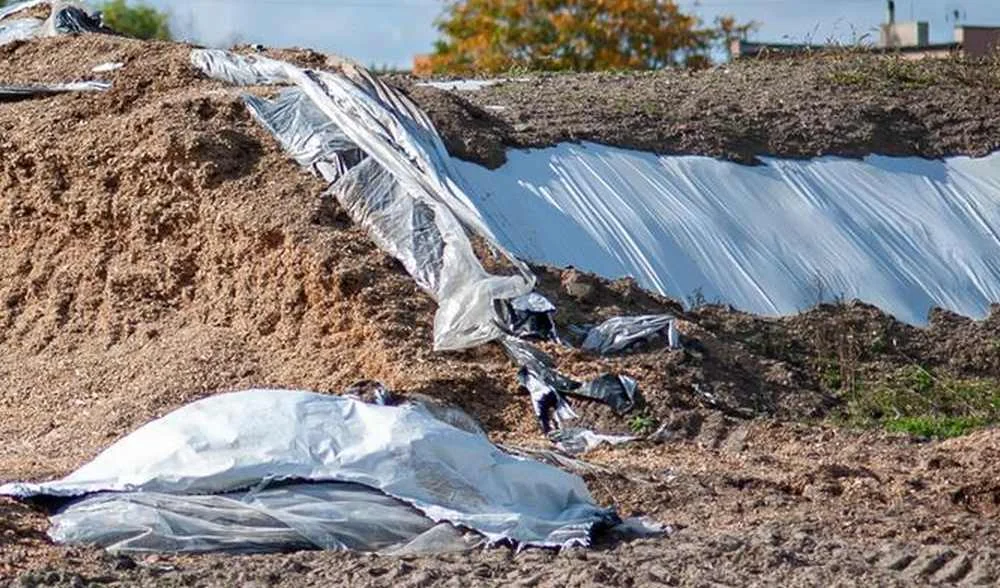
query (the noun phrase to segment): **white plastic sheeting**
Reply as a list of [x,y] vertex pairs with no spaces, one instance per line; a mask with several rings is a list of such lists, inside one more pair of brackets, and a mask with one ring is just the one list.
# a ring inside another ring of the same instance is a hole
[[366,228],[380,247],[400,260],[419,285],[435,298],[439,305],[434,331],[435,349],[462,349],[495,340],[502,334],[493,302],[529,294],[535,279],[525,264],[507,255],[520,274],[513,276],[495,276],[486,272],[475,255],[466,231],[476,234],[502,252],[493,233],[482,220],[432,123],[412,102],[361,68],[342,63],[336,72],[305,70],[284,62],[253,56],[241,56],[222,51],[194,50],[191,62],[207,75],[235,84],[291,84],[297,88],[282,93],[275,102],[248,96],[248,105],[262,123],[272,131],[296,160],[333,182],[329,191],[340,200],[354,220]]
[[751,167],[704,157],[664,156],[585,143],[559,145],[548,149],[508,151],[508,163],[494,172],[469,162],[459,165],[463,176],[478,187],[476,205],[509,250],[528,259],[563,266],[570,265],[611,278],[633,275],[643,287],[683,300],[699,289],[707,300],[718,300],[748,311],[770,315],[792,314],[812,306],[821,295],[863,299],[911,324],[923,324],[932,305],[977,318],[985,317],[991,302],[1000,301],[1000,154],[980,159],[957,157],[940,160],[870,156],[860,160],[825,157],[809,160],[764,159],[764,165]]
[[494,85],[510,82],[530,82],[532,78],[494,78],[492,79],[483,79],[479,80],[473,79],[447,80],[441,80],[422,82],[415,84],[419,86],[431,87],[447,91],[464,92],[475,92]]
[[[363,485],[405,502],[435,522],[449,522],[478,532],[491,541],[509,540],[524,545],[547,546],[588,545],[594,526],[618,521],[613,512],[596,506],[581,478],[548,465],[507,455],[480,435],[466,432],[438,420],[420,406],[375,406],[351,399],[297,391],[254,390],[213,396],[188,405],[146,425],[122,439],[66,478],[48,483],[17,483],[0,486],[0,495],[70,497],[109,492],[178,495],[214,495],[235,492],[277,481],[345,482]],[[178,516],[179,526],[168,532],[187,538],[208,523],[196,517]],[[110,508],[104,526],[112,529],[131,524],[116,517]],[[95,518],[75,526],[83,533],[94,533]],[[279,512],[264,511],[277,521],[288,517]],[[251,533],[241,539],[253,543],[260,537]],[[156,503],[145,505],[156,513]],[[305,516],[303,523],[316,523]]]

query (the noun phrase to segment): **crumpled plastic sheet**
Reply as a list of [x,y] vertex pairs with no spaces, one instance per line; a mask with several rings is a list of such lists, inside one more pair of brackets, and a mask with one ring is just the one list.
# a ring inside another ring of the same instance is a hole
[[628,376],[617,374],[603,374],[579,387],[566,391],[566,394],[585,399],[601,402],[609,406],[616,414],[621,415],[625,414],[638,406],[642,401],[636,380]]
[[[86,32],[110,33],[113,32],[102,26],[100,20],[85,9],[82,5],[58,0],[28,0],[0,8],[0,45],[16,41],[27,40],[37,37]],[[30,17],[14,18],[18,13],[40,6],[51,6],[50,16],[44,21]]]
[[57,94],[73,92],[82,92],[105,91],[111,88],[111,83],[103,81],[86,81],[80,82],[45,84],[0,85],[0,102],[16,101]]
[[553,420],[557,428],[563,428],[565,423],[577,416],[563,396],[570,396],[606,404],[619,415],[627,413],[641,403],[637,382],[628,376],[612,374],[604,374],[585,383],[581,383],[559,373],[552,358],[529,343],[518,338],[508,336],[499,340],[508,355],[520,368],[518,374],[519,383],[531,396],[533,409],[543,432],[547,434],[553,430]]
[[[443,143],[426,115],[407,98],[359,67],[343,63],[336,73],[302,69],[288,63],[257,56],[242,56],[220,50],[193,50],[191,62],[207,76],[240,85],[292,84],[299,92],[285,91],[274,101],[247,96],[250,111],[275,135],[292,157],[332,183],[329,189],[358,224],[365,227],[379,246],[401,261],[420,287],[434,297],[440,307],[435,318],[434,347],[439,350],[464,349],[492,341],[504,334],[494,303],[528,294],[534,286],[534,277],[527,266],[501,247],[466,193],[468,188],[453,168]],[[518,271],[518,276],[495,276],[486,272],[476,257],[467,233],[478,235],[489,245],[504,254]]]
[[565,422],[578,416],[572,409],[558,389],[544,379],[543,375],[536,372],[524,365],[518,372],[518,381],[521,387],[528,391],[531,398],[533,410],[543,432],[547,434],[552,430],[552,421],[554,420],[557,427],[562,428]]
[[618,317],[612,318],[589,330],[582,344],[584,350],[595,352],[605,355],[624,351],[637,344],[649,341],[661,336],[666,330],[666,338],[671,348],[680,348],[680,338],[675,323],[675,318],[671,315],[644,315],[631,317]]
[[273,135],[298,164],[332,183],[365,158],[365,154],[327,117],[319,110],[302,90],[296,87],[282,89],[277,97],[270,100],[247,94],[243,98],[254,117]]
[[520,338],[545,341],[550,340],[560,342],[554,319],[556,308],[547,298],[535,291],[529,294],[508,300],[498,301],[498,314],[503,322],[507,333]]
[[[484,436],[459,430],[416,406],[375,406],[347,398],[296,391],[252,390],[213,396],[195,402],[147,424],[122,439],[64,479],[40,484],[19,483],[0,485],[0,495],[19,497],[80,497],[101,493],[154,493],[170,495],[220,495],[281,481],[338,482],[360,484],[395,498],[420,511],[434,523],[444,522],[475,531],[491,542],[507,541],[524,546],[589,546],[593,530],[620,522],[615,512],[596,505],[581,478],[542,463],[512,457],[491,444]],[[170,550],[205,529],[197,517],[177,516],[169,530],[174,538],[144,548]],[[101,517],[88,519],[87,530],[97,525],[130,533],[135,529],[109,507]],[[230,538],[253,545],[268,540],[250,531],[241,534],[238,520]],[[63,511],[61,523],[68,530],[72,516],[89,517],[87,508],[74,511]],[[203,506],[173,502],[169,509],[199,508]],[[228,525],[224,516],[208,520]],[[304,515],[302,525],[318,522]]]
[[620,445],[634,441],[639,438],[632,436],[627,436],[600,434],[588,429],[572,427],[559,429],[550,433],[549,437],[558,449],[572,455],[588,452],[604,445],[613,446]]
[[155,492],[98,493],[70,502],[51,518],[50,538],[59,543],[94,545],[116,553],[183,552],[187,553],[208,552],[257,553],[306,549],[343,550],[394,554],[439,553],[469,549],[482,542],[447,523],[436,524],[411,506],[372,488],[358,484],[326,482],[283,484],[275,487],[211,495],[183,495]]
[[81,7],[73,5],[67,5],[58,2],[53,4],[53,11],[50,17],[51,27],[55,34],[96,33],[103,33],[108,34],[114,32],[102,26],[99,16],[93,15]]

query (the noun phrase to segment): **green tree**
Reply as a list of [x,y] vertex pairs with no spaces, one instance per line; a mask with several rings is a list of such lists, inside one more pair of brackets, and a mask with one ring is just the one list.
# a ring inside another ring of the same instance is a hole
[[754,27],[754,23],[740,24],[730,16],[717,19],[714,27],[705,27],[697,17],[682,12],[674,0],[446,0],[444,13],[436,23],[442,37],[436,44],[434,53],[415,63],[415,73],[495,73],[518,67],[539,70],[655,69],[678,64],[697,66],[706,64],[713,49]]
[[171,39],[171,33],[168,25],[169,15],[141,2],[128,5],[125,0],[109,0],[98,5],[97,8],[102,14],[103,23],[110,28],[122,34],[141,39],[152,39],[167,40]]

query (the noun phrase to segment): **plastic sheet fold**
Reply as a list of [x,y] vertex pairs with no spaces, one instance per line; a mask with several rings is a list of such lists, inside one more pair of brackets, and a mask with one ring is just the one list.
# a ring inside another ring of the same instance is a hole
[[[243,56],[216,50],[194,50],[190,60],[209,77],[240,85],[285,84],[295,86],[272,100],[249,96],[245,99],[254,115],[274,134],[294,159],[331,183],[329,192],[338,199],[355,221],[366,228],[380,247],[401,261],[417,283],[438,302],[433,345],[438,350],[464,349],[495,340],[504,333],[494,303],[528,294],[534,286],[534,277],[526,265],[498,245],[498,239],[482,220],[432,123],[410,100],[363,69],[340,63],[335,73],[302,69],[287,63],[257,56]],[[473,250],[470,233],[507,256],[517,275],[499,276],[486,273]]]
[[[70,506],[59,515],[57,537],[96,537],[86,533],[134,535],[136,524],[157,530],[163,541],[133,544],[136,548],[171,551],[217,522],[232,521],[238,531],[228,534],[234,541],[268,545],[276,531],[267,526],[262,536],[252,534],[261,521],[247,523],[248,511],[229,508],[235,493],[284,481],[335,482],[358,484],[403,502],[434,523],[445,522],[475,531],[490,542],[505,541],[528,546],[589,545],[594,529],[619,522],[614,512],[597,506],[580,478],[551,466],[510,456],[491,444],[484,436],[455,428],[418,406],[375,406],[351,399],[297,391],[252,390],[213,396],[188,405],[147,424],[122,439],[66,478],[41,484],[21,483],[0,485],[0,495],[20,497],[97,497]],[[286,506],[296,501],[272,494],[276,501],[262,511],[317,545],[329,518],[336,518],[337,500],[323,507],[325,492],[299,488],[319,510],[290,525]],[[407,532],[392,534],[392,540],[421,528],[410,523],[396,525],[401,513],[370,519]],[[195,502],[170,497],[201,495]],[[116,544],[114,537],[99,535],[106,544]],[[187,525],[162,524],[162,517]],[[349,539],[335,537],[330,544],[346,543]],[[386,543],[372,538],[371,545]],[[192,509],[208,516],[201,519]]]
[[680,346],[679,336],[674,323],[674,317],[670,315],[644,315],[632,317],[614,317],[591,329],[587,334],[582,344],[582,349],[606,355],[624,351],[638,344],[646,343],[658,338],[665,339],[671,348],[676,348]]
[[52,517],[51,537],[58,543],[96,545],[113,552],[141,553],[150,552],[207,552],[256,553],[308,549],[374,552],[390,552],[413,548],[418,541],[427,550],[438,553],[467,549],[477,544],[476,540],[446,523],[438,525],[404,502],[365,486],[343,483],[298,483],[263,489],[211,495],[182,495],[152,492],[99,493],[71,502]]
[[[106,34],[114,32],[102,26],[99,18],[90,12],[81,4],[59,0],[28,0],[14,3],[0,9],[0,45],[16,41],[21,41],[39,37],[88,32],[104,33]],[[41,6],[50,6],[50,15],[46,20],[20,15],[23,11],[34,9]]]

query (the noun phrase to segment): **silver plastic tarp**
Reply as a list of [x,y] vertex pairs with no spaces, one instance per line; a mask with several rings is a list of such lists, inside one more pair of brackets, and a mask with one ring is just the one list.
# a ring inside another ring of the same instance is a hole
[[[0,45],[12,42],[47,36],[70,33],[87,32],[111,32],[102,27],[99,21],[89,13],[83,4],[58,0],[28,0],[14,3],[0,9]],[[49,6],[50,16],[45,21],[32,17],[22,16],[18,14],[42,6]]]
[[113,552],[215,552],[248,553],[312,549],[343,550],[397,554],[438,553],[467,549],[479,543],[474,534],[466,533],[447,523],[435,523],[408,504],[369,487],[356,484],[330,482],[293,484],[214,495],[180,495],[156,492],[97,493],[72,502],[53,516],[49,536],[58,543],[96,545]]
[[[503,334],[493,302],[527,295],[534,286],[534,278],[527,266],[504,250],[466,194],[469,189],[453,166],[441,139],[424,113],[408,99],[361,68],[341,63],[335,72],[302,69],[288,63],[257,56],[243,56],[219,50],[194,50],[191,62],[209,77],[240,85],[280,84],[293,85],[272,101],[247,95],[248,107],[299,163],[331,182],[329,193],[337,198],[355,221],[366,228],[380,247],[401,261],[420,287],[432,295],[439,305],[434,327],[434,348],[439,350],[462,349],[493,341]],[[505,254],[519,274],[499,277],[485,271],[474,252],[469,234],[480,236],[491,248]]]
[[[526,546],[588,545],[594,528],[619,522],[614,512],[597,506],[581,478],[544,463],[513,457],[491,444],[483,435],[463,431],[438,419],[420,405],[378,406],[347,398],[298,391],[254,390],[212,396],[188,405],[147,424],[122,439],[66,478],[48,483],[17,483],[0,486],[0,495],[21,497],[92,497],[63,509],[56,517],[55,538],[100,538],[106,544],[169,552],[214,528],[223,542],[253,546],[271,543],[277,530],[247,523],[248,510],[231,508],[236,499],[284,525],[279,533],[298,533],[296,541],[323,544],[316,539],[343,508],[334,503],[323,506],[323,490],[309,491],[317,509],[287,510],[288,500],[266,501],[230,494],[282,482],[337,482],[357,484],[392,497],[421,513],[432,523],[447,523],[475,531],[490,542],[507,541]],[[381,550],[423,528],[393,509],[387,518],[370,519],[371,524],[392,528],[385,541],[385,528],[371,535],[370,546]],[[352,522],[343,532],[351,535],[360,523]],[[349,508],[371,509],[371,497],[365,496],[365,505]],[[346,539],[333,536],[329,546]]]
[[614,317],[589,330],[582,344],[584,350],[597,352],[603,355],[624,351],[635,344],[650,340],[664,334],[670,348],[680,348],[680,342],[679,335],[677,331],[674,317],[670,315],[644,315],[627,317]]

